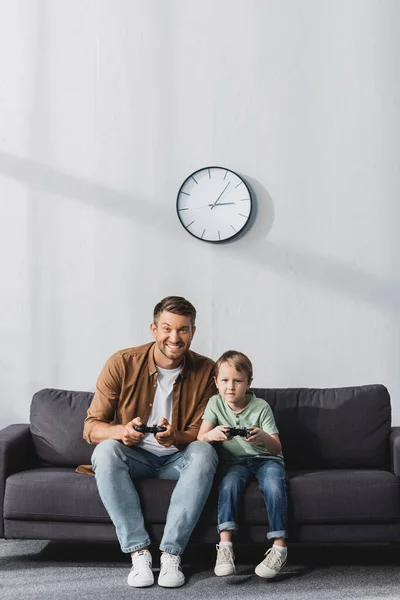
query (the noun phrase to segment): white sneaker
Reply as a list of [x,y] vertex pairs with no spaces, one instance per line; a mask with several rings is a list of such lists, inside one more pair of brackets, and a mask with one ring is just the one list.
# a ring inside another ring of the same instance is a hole
[[161,556],[160,565],[160,573],[158,579],[158,585],[164,587],[173,588],[182,586],[185,582],[185,577],[181,568],[181,557],[178,555],[173,555],[166,552],[163,552]]
[[215,575],[220,576],[226,576],[235,573],[234,555],[232,547],[216,545],[217,553],[217,558],[214,570]]
[[265,554],[265,558],[261,563],[257,565],[255,569],[255,573],[260,577],[269,579],[275,577],[286,563],[287,561],[287,554],[282,553],[272,546]]
[[144,587],[151,586],[154,582],[154,576],[152,570],[152,558],[150,552],[146,549],[138,552],[132,556],[132,565],[131,570],[128,576],[128,585],[135,587]]

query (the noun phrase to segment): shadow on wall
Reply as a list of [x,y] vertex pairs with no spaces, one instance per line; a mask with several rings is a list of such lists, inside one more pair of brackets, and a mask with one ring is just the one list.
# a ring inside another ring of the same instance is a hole
[[[272,269],[281,274],[286,274],[290,277],[296,277],[337,293],[341,293],[359,300],[380,306],[395,313],[400,313],[400,280],[390,279],[376,275],[334,260],[326,256],[318,255],[285,243],[270,242],[266,238],[272,227],[274,219],[274,209],[273,202],[269,194],[261,184],[245,175],[251,191],[254,205],[250,223],[243,233],[230,242],[223,244],[230,246],[229,250],[238,253],[241,259],[245,258],[250,263],[259,263],[267,269]],[[246,243],[237,243],[246,236]]]
[[102,209],[116,213],[134,220],[142,220],[148,225],[153,224],[158,227],[159,221],[163,222],[170,216],[170,212],[162,205],[156,205],[123,191],[106,187],[95,182],[70,175],[48,166],[37,163],[28,159],[14,156],[0,152],[0,174],[13,178],[29,186],[32,191],[41,191],[47,194],[53,194],[60,195],[84,202]]
[[[266,268],[311,282],[315,285],[365,301],[399,313],[400,307],[400,281],[393,280],[375,275],[333,260],[327,257],[317,255],[287,244],[272,243],[266,239],[274,220],[274,211],[272,199],[260,183],[246,176],[254,199],[254,206],[250,224],[243,234],[221,246],[215,245],[216,252],[229,246],[230,251],[239,253],[242,261],[244,256],[250,263],[258,262]],[[87,180],[76,177],[26,159],[13,156],[0,152],[0,173],[24,183],[35,190],[62,195],[114,212],[135,220],[140,220],[157,228],[171,215],[165,206],[142,201],[125,192],[109,188]],[[246,243],[241,243],[245,237]]]

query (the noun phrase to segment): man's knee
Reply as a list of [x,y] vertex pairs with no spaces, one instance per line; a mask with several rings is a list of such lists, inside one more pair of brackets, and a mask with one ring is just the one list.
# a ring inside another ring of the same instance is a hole
[[190,463],[196,464],[196,468],[200,469],[205,472],[215,472],[218,462],[218,456],[216,451],[211,444],[198,440],[191,443],[187,446],[187,457]]
[[108,466],[112,467],[117,462],[122,459],[121,450],[121,445],[119,441],[113,440],[104,440],[97,445],[93,451],[91,460],[93,468],[96,472],[96,468],[103,467],[107,468]]

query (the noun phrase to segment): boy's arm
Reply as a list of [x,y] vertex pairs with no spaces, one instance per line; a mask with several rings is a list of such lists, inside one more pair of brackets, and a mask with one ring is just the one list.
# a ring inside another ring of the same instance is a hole
[[281,452],[282,448],[273,413],[269,405],[268,404],[261,418],[260,428],[256,427],[251,428],[253,432],[251,436],[246,440],[250,443],[262,445],[267,449],[270,454],[277,455]]
[[216,441],[224,441],[228,439],[225,433],[226,426],[220,425],[216,426],[211,422],[203,419],[202,424],[199,431],[197,439],[208,443]]
[[261,429],[256,427],[249,428],[253,431],[250,437],[245,440],[251,444],[263,445],[267,449],[269,453],[273,455],[277,455],[281,452],[282,448],[279,436],[278,434],[269,434]]

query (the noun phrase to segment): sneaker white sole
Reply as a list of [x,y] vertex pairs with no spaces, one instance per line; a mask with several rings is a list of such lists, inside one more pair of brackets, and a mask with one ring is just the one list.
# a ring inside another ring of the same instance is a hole
[[236,570],[234,566],[230,565],[221,565],[217,567],[215,567],[214,572],[216,576],[227,576],[235,573]]
[[160,579],[160,576],[158,580],[158,585],[162,587],[169,588],[175,588],[183,586],[185,582],[185,578],[173,581],[169,581],[163,578]]
[[129,586],[134,587],[149,587],[153,585],[154,583],[154,577],[153,575],[151,579],[149,575],[149,577],[145,579],[133,578],[130,579],[128,575],[128,579],[127,581]]
[[[271,579],[277,576],[281,571],[281,569],[278,571],[274,571],[270,569],[261,563],[255,567],[255,574],[262,578]],[[286,562],[285,560],[285,562],[281,568],[285,567]]]

